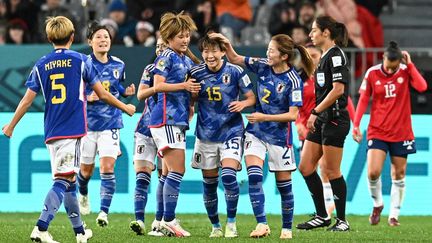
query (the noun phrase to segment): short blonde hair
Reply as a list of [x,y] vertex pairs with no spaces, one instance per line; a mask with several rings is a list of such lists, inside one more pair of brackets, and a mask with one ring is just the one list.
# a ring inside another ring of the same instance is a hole
[[46,21],[45,20],[46,25],[46,29],[47,39],[51,42],[56,45],[64,45],[68,43],[75,30],[72,21],[67,18],[63,16],[58,16],[54,17],[48,17]]
[[164,42],[168,43],[168,40],[174,38],[177,34],[182,32],[185,31],[196,31],[197,29],[196,25],[191,17],[182,11],[178,14],[173,14],[175,13],[169,12],[165,13],[161,18],[160,29],[159,27],[161,37],[164,41]]

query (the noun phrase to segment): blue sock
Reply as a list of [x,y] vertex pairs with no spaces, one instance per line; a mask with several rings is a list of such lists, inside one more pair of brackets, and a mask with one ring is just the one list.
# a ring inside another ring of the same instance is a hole
[[294,199],[292,189],[292,181],[290,180],[287,180],[283,181],[276,181],[276,184],[281,196],[282,219],[282,224],[283,222],[282,228],[288,229],[292,229],[293,215],[294,203]]
[[227,208],[227,220],[230,224],[231,223],[235,222],[236,212],[237,212],[237,208],[239,197],[239,187],[236,176],[236,170],[232,168],[226,167],[227,168],[222,168],[221,177],[225,191],[225,197]]
[[114,173],[102,173],[100,174],[101,180],[101,186],[100,191],[101,203],[100,210],[103,211],[108,214],[113,195],[115,191],[116,186],[116,182]]
[[69,182],[65,180],[55,179],[52,187],[47,194],[44,203],[44,207],[38,220],[36,225],[40,231],[47,231],[48,227],[50,223],[54,218],[60,206],[61,206],[66,189],[69,187]]
[[166,176],[162,175],[161,175],[159,179],[159,182],[157,187],[156,196],[156,201],[157,205],[155,218],[157,219],[155,220],[161,221],[163,217],[164,209],[163,190],[166,178]]
[[88,193],[88,185],[90,178],[85,178],[81,173],[81,171],[80,170],[77,176],[77,179],[79,187],[79,193],[82,195],[87,195]]
[[203,194],[204,204],[210,221],[215,228],[220,228],[220,225],[218,213],[218,197],[217,193],[218,183],[218,176],[214,177],[204,177],[203,180]]
[[263,173],[262,169],[258,166],[249,166],[247,169],[248,178],[249,182],[249,195],[253,210],[255,216],[258,223],[262,223],[267,224],[266,215],[264,209],[265,197],[262,186],[263,180]]
[[69,188],[65,191],[64,198],[64,206],[66,210],[69,219],[71,223],[75,233],[75,235],[80,234],[85,234],[83,223],[80,216],[78,199],[77,198],[76,191],[77,187],[76,186],[76,182],[71,182]]
[[164,216],[163,214],[164,221],[169,222],[175,219],[175,211],[177,204],[180,187],[180,184],[182,180],[183,175],[179,173],[175,172],[169,172],[165,181],[163,190],[164,212]]
[[144,214],[147,201],[148,197],[148,190],[150,182],[151,176],[151,175],[145,172],[140,172],[136,174],[136,183],[134,200],[135,212],[135,216],[136,220],[140,220],[144,222],[144,218],[145,216]]

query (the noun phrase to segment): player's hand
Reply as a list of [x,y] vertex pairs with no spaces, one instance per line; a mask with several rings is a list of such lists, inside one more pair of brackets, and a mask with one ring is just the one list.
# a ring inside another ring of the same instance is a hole
[[265,114],[259,112],[255,112],[249,115],[246,115],[246,117],[251,124],[258,122],[262,122],[265,121],[265,116],[266,118]]
[[352,135],[354,140],[358,143],[360,143],[362,139],[362,134],[359,128],[360,127],[354,127],[353,130]]
[[208,38],[213,39],[217,38],[221,39],[221,40],[225,45],[229,45],[231,44],[229,39],[223,35],[219,33],[211,33],[207,35],[210,37]]
[[185,89],[186,90],[192,93],[192,94],[196,94],[197,93],[201,90],[201,86],[199,82],[198,84],[195,79],[189,78],[191,79],[189,79],[184,83]]
[[315,132],[316,128],[315,127],[315,122],[317,118],[317,116],[313,114],[312,113],[307,121],[307,125],[306,126],[311,132]]
[[93,91],[90,95],[87,96],[87,101],[90,102],[98,101],[99,99],[98,95]]
[[13,128],[11,128],[10,124],[5,124],[7,125],[3,126],[2,131],[5,136],[9,138],[11,137],[13,132]]
[[127,104],[126,107],[126,108],[125,112],[130,116],[131,116],[136,112],[136,108],[135,106],[131,104]]
[[401,52],[403,56],[402,61],[404,63],[408,65],[408,64],[412,63],[410,55],[407,51],[403,51]]
[[245,106],[243,101],[234,101],[229,104],[229,111],[232,112],[240,112],[247,106]]
[[299,137],[306,137],[308,130],[303,124],[299,123],[297,125],[296,123],[297,130],[297,134],[298,132]]
[[126,88],[125,93],[124,95],[129,96],[131,96],[135,94],[136,88],[135,90],[135,86],[136,85],[132,84],[130,85]]

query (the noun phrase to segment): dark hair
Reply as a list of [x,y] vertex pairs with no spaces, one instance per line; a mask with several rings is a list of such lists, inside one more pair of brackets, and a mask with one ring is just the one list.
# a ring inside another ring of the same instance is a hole
[[91,40],[94,34],[98,31],[102,29],[103,29],[107,31],[110,38],[112,41],[112,37],[108,28],[104,25],[100,25],[100,23],[96,21],[92,21],[88,26],[86,36],[88,40]]
[[315,21],[318,28],[322,31],[326,30],[327,29],[330,33],[330,39],[335,41],[336,44],[341,47],[346,47],[348,43],[348,33],[346,28],[344,24],[338,22],[331,17],[329,16],[319,16]]
[[384,53],[388,60],[392,61],[401,60],[403,57],[403,55],[399,47],[397,42],[393,41],[390,41],[387,48],[386,49]]
[[224,44],[220,38],[209,38],[208,35],[204,35],[199,41],[198,44],[198,48],[200,52],[203,52],[205,48],[212,47],[219,47],[220,50],[224,52],[226,49]]
[[310,76],[312,75],[314,69],[314,65],[312,59],[304,46],[298,45],[297,45],[293,42],[292,38],[287,35],[283,34],[279,34],[272,37],[271,40],[276,42],[278,46],[278,50],[282,55],[287,53],[288,57],[288,61],[287,59],[288,64],[292,65],[292,61],[295,57],[295,50],[296,48],[299,52],[301,57],[301,60],[304,65],[304,71],[305,69],[307,75]]

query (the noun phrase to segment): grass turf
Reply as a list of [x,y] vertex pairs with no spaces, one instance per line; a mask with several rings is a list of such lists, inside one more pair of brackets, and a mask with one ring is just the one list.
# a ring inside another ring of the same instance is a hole
[[[250,232],[256,225],[253,215],[237,215],[237,225],[239,238],[231,239],[208,239],[211,228],[208,218],[203,214],[182,214],[177,216],[181,221],[182,226],[193,235],[189,238],[160,238],[149,236],[138,236],[129,229],[129,222],[134,219],[132,214],[109,214],[109,226],[105,228],[98,227],[95,222],[96,214],[90,214],[82,218],[92,230],[94,235],[90,242],[122,242],[142,242],[146,241],[157,242],[219,242],[223,241],[236,242],[250,242],[257,241],[274,242],[279,241],[281,222],[280,215],[268,215],[268,221],[272,232],[270,236],[264,239],[252,239],[248,237]],[[348,215],[348,219],[351,226],[351,232],[327,232],[324,228],[311,231],[299,231],[294,228],[292,241],[299,242],[431,242],[432,236],[432,216],[400,216],[401,227],[389,227],[386,222],[386,217],[382,216],[382,222],[376,226],[369,225],[367,216]],[[30,242],[30,234],[39,215],[38,213],[0,213],[0,242]],[[48,229],[55,240],[62,242],[75,242],[73,231],[65,213],[58,213]],[[308,215],[296,215],[294,219],[294,226],[298,223],[308,219]],[[154,215],[146,215],[146,230],[149,231]],[[225,220],[225,216],[221,216],[221,223]]]

